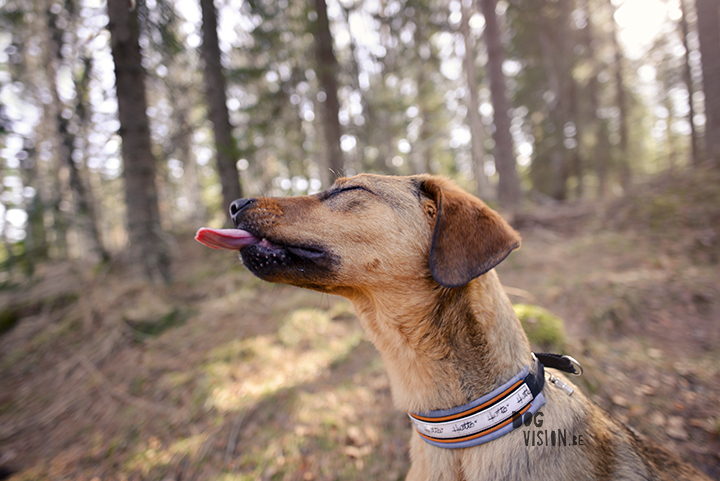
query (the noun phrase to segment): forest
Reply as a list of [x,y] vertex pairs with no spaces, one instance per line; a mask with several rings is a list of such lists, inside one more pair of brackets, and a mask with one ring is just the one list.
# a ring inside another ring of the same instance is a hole
[[434,174],[446,176],[495,208],[523,235],[523,247],[497,269],[533,346],[579,353],[588,374],[578,383],[590,397],[617,418],[686,458],[712,476],[720,476],[720,178],[720,2],[709,0],[0,0],[0,479],[224,479],[403,479],[408,467],[409,420],[394,409],[382,363],[345,300],[258,281],[230,254],[210,251],[192,240],[197,228],[229,226],[228,207],[237,197],[310,195],[328,188],[336,178],[365,172],[391,175]]

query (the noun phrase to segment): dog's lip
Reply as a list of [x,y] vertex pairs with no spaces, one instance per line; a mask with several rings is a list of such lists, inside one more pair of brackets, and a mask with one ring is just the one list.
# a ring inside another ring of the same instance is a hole
[[216,229],[204,227],[198,230],[195,236],[195,240],[213,249],[218,249],[239,250],[249,245],[261,243],[261,240],[249,232],[241,229]]
[[326,252],[320,248],[309,246],[285,245],[284,248],[291,253],[297,256],[306,258],[311,259],[316,259],[322,257]]

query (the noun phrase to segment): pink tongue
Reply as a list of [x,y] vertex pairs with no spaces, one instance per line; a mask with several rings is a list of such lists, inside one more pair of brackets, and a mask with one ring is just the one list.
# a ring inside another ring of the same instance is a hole
[[238,229],[215,229],[202,227],[198,230],[194,239],[205,245],[214,249],[221,249],[238,250],[245,246],[258,243],[259,239],[246,231]]

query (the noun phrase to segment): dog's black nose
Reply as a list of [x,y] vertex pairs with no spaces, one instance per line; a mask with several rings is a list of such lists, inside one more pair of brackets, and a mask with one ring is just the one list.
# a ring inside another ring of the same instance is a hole
[[254,203],[254,199],[240,198],[242,199],[237,199],[230,204],[229,210],[233,223],[236,228],[238,225],[238,218],[240,213]]

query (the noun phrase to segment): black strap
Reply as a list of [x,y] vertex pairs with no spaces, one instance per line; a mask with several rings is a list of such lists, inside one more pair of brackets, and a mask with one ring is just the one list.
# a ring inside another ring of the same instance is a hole
[[529,387],[534,399],[543,389],[545,381],[544,374],[544,368],[542,363],[539,358],[534,361],[530,366],[530,371],[524,380],[525,384]]
[[544,366],[571,374],[580,375],[581,373],[577,368],[574,362],[567,356],[551,353],[538,353],[534,353],[536,357]]

